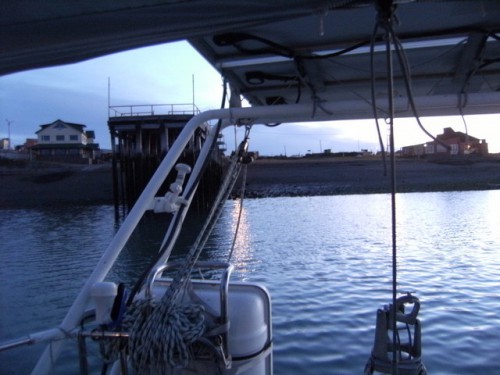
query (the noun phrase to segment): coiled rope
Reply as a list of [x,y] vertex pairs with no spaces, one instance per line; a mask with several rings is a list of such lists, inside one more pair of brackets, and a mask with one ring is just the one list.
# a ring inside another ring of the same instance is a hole
[[190,359],[189,346],[201,337],[205,331],[205,308],[199,304],[168,304],[168,292],[157,304],[152,300],[141,300],[134,304],[124,323],[124,327],[130,326],[129,348],[130,358],[134,372],[138,374],[161,374],[172,368],[186,368]]

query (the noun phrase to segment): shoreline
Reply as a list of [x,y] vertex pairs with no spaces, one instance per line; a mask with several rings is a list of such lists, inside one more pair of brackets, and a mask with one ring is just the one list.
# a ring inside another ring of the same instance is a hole
[[[245,196],[249,198],[277,197],[282,196],[304,196],[391,193],[390,164],[384,165],[381,159],[370,158],[327,158],[309,159],[305,158],[297,160],[272,160],[261,159],[249,165],[246,179]],[[500,159],[493,158],[480,160],[468,159],[453,159],[437,161],[398,159],[396,163],[396,189],[398,193],[419,192],[485,190],[500,189]],[[241,184],[237,185],[237,189],[241,190]]]
[[[248,165],[246,178],[245,197],[250,198],[280,197],[387,193],[391,192],[390,165],[387,165],[387,175],[384,176],[384,164],[379,158],[303,158],[301,159],[259,159]],[[0,209],[24,209],[57,206],[94,205],[113,205],[113,189],[112,172],[110,163],[90,166],[72,165],[45,165],[18,167],[0,166]],[[396,163],[397,189],[398,193],[415,192],[486,190],[500,189],[500,158],[488,158],[486,159],[454,159],[438,162],[398,159]],[[232,196],[240,196],[242,175],[237,183]]]
[[113,205],[113,186],[111,165],[105,164],[88,166],[64,164],[66,165],[42,166],[27,166],[23,168],[0,167],[0,209],[15,209],[48,208],[55,206],[95,205],[108,204]]

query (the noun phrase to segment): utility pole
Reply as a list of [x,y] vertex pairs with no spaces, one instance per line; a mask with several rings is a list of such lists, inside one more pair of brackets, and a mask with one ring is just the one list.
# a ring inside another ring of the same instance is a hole
[[10,127],[11,123],[12,123],[15,121],[11,121],[7,119],[6,120],[8,128],[8,150],[12,149],[11,148],[11,132]]

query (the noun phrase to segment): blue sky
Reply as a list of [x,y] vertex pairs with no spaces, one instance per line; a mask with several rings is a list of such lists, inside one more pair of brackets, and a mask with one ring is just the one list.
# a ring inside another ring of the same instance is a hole
[[[7,120],[11,123],[10,130],[13,145],[23,144],[27,138],[35,138],[40,125],[53,122],[57,119],[86,125],[88,130],[95,130],[96,140],[104,149],[111,147],[107,128],[108,108],[108,77],[111,83],[111,105],[192,103],[194,78],[194,101],[200,110],[219,109],[222,92],[222,79],[214,69],[185,42],[179,42],[166,45],[144,48],[64,66],[34,70],[0,77],[0,138],[6,138],[8,134]],[[287,124],[271,128],[256,126],[251,130],[250,149],[259,151],[261,155],[303,155],[308,152],[320,152],[329,148],[333,152],[365,150],[378,151],[377,134],[373,120]],[[500,115],[466,116],[469,135],[488,140],[490,152],[500,152]],[[396,147],[429,141],[427,136],[421,132],[414,119],[398,119],[395,123]],[[465,131],[462,119],[458,116],[442,118],[425,118],[421,121],[432,134],[441,134],[444,127],[451,127],[458,131]],[[226,129],[225,134],[226,142],[230,151],[234,146],[234,129]],[[235,137],[240,140],[240,131]]]

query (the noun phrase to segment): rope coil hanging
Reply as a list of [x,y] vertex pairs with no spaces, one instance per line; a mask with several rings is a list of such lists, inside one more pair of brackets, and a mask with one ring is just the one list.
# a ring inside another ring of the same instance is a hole
[[[377,107],[375,102],[374,63],[374,44],[378,27],[382,28],[384,32],[385,43],[388,99],[388,115],[390,131],[389,137],[390,157],[391,194],[392,276],[392,304],[382,310],[378,310],[374,347],[365,369],[365,374],[369,375],[376,371],[398,375],[426,375],[426,370],[421,361],[420,332],[420,324],[416,316],[420,307],[420,303],[417,298],[409,294],[405,297],[397,298],[397,232],[396,209],[396,177],[394,135],[394,80],[392,48],[393,44],[402,69],[410,103],[420,126],[427,133],[418,119],[412,97],[410,83],[409,70],[404,53],[392,26],[396,20],[395,13],[396,8],[392,0],[378,0],[375,2],[377,13],[377,19],[372,37],[371,52],[372,90],[372,105],[380,141],[382,145],[378,123]],[[405,329],[409,337],[409,344],[401,345],[398,323],[405,323]],[[413,304],[414,308],[411,314],[404,314],[404,303]],[[415,327],[413,338],[410,329],[410,325]],[[389,331],[392,331],[392,339],[388,337]],[[402,356],[403,352],[408,353],[406,357]],[[392,357],[388,354],[392,352]]]

